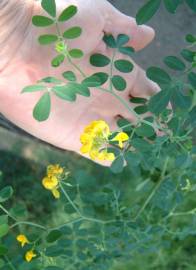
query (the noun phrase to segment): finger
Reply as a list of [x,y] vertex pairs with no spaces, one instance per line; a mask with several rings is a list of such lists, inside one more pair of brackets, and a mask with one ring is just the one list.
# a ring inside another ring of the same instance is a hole
[[135,81],[132,87],[129,91],[129,95],[133,97],[141,97],[148,98],[148,97],[153,95],[159,91],[160,91],[160,89],[158,85],[149,79],[147,78],[146,73],[145,71],[138,67],[137,73],[135,79]]
[[117,10],[113,6],[109,4],[109,8],[108,15],[106,20],[107,20],[104,31],[107,33],[110,33],[116,36],[119,34],[126,34],[131,37],[130,38],[129,46],[133,47],[136,50],[140,50],[147,46],[153,39],[155,35],[155,34],[154,30],[150,27],[146,26],[147,25],[138,26],[135,19],[125,15]]

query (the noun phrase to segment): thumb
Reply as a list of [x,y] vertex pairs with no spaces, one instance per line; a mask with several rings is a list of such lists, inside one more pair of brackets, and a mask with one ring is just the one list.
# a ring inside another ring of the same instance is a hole
[[140,50],[147,46],[153,39],[155,35],[155,34],[154,30],[150,27],[145,25],[138,26],[135,19],[131,17],[127,16],[119,11],[110,4],[108,2],[108,9],[106,17],[106,23],[104,31],[109,34],[109,33],[114,35],[115,37],[119,34],[125,34],[129,36],[130,38],[129,46],[133,47],[136,51]]

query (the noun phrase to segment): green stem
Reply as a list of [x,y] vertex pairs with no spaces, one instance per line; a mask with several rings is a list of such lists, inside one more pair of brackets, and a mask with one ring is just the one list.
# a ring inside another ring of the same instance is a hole
[[116,216],[120,217],[118,216],[120,216],[120,212],[119,201],[119,197],[115,191],[113,193],[114,195],[116,207]]
[[[81,220],[84,220],[93,222],[97,223],[104,224],[110,223],[115,221],[116,220],[111,220],[105,221],[94,218],[84,216],[78,208],[71,199],[65,190],[60,183],[60,187],[65,197],[75,210],[77,214],[81,217],[80,218],[75,220],[75,222],[77,222]],[[69,222],[72,223],[73,223],[73,221]]]
[[151,200],[154,196],[156,192],[159,188],[162,183],[163,182],[167,167],[169,159],[170,158],[166,158],[163,168],[160,180],[155,186],[147,198],[142,206],[133,220],[136,221],[141,214],[145,209]]
[[178,141],[175,140],[176,144],[186,153],[187,153],[187,149],[185,148],[183,144],[182,144]]
[[167,218],[168,218],[172,216],[181,216],[188,215],[192,215],[196,214],[196,208],[195,208],[191,210],[186,212],[175,212],[177,213],[173,212],[175,213],[172,212],[169,214]]
[[74,224],[79,222],[85,219],[82,217],[80,218],[78,218],[71,221],[69,221],[63,224],[53,228],[49,229],[50,231],[53,230],[58,230],[68,225]]
[[132,114],[140,121],[142,120],[140,116],[133,110],[135,109],[132,109],[129,103],[124,99],[120,96],[118,95],[114,92],[110,93],[119,101],[120,101],[121,104],[124,105],[125,108]]
[[60,182],[60,187],[65,197],[75,210],[81,218],[83,217],[82,214],[78,208],[71,199],[68,194],[63,187],[61,183]]
[[83,78],[86,78],[87,77],[83,71],[81,70],[79,66],[75,64],[69,56],[67,58],[70,64],[81,74]]
[[0,203],[0,210],[1,208],[3,212],[11,218],[16,221],[17,221],[15,217],[10,214]]
[[[68,60],[71,65],[81,74],[83,78],[86,78],[86,76],[84,72],[74,63],[69,55],[66,54],[68,53],[64,53],[64,55]],[[63,40],[64,39],[62,35],[61,31],[59,27],[58,22],[55,23],[57,24],[55,24],[58,36]]]
[[94,218],[86,217],[83,218],[87,221],[90,221],[95,223],[106,224],[114,221],[110,220],[112,221],[105,221]]
[[113,71],[114,61],[116,53],[116,52],[114,49],[112,56],[110,68],[110,78],[109,76],[110,80],[110,91],[113,92],[113,87],[112,83]]
[[7,263],[10,267],[12,270],[16,270],[15,266],[13,265],[9,258],[5,255],[4,257],[7,262]]
[[62,39],[62,35],[57,21],[55,24],[58,36],[60,36]]
[[10,226],[11,229],[17,226],[22,225],[27,225],[39,228],[45,231],[49,230],[45,227],[41,225],[35,223],[24,221],[19,221]]
[[125,128],[129,127],[132,127],[134,125],[130,123],[130,124],[125,125],[121,127],[120,127],[113,132],[123,131]]
[[135,116],[138,121],[138,125],[139,123],[143,123],[157,129],[164,131],[164,130],[161,126],[154,123],[152,123],[141,118],[141,116],[137,114],[128,102],[120,96],[118,95],[113,91],[114,92],[110,92],[123,106],[124,104],[124,106],[131,114]]

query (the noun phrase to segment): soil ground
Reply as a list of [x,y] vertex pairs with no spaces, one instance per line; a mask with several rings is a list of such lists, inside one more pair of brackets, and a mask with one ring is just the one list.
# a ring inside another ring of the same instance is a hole
[[[184,38],[188,33],[196,34],[196,14],[191,11],[185,4],[181,4],[183,5],[179,6],[175,15],[171,14],[167,12],[163,5],[161,7],[157,14],[152,18],[148,24],[154,28],[156,32],[156,36],[154,41],[145,49],[138,53],[135,59],[142,67],[146,68],[153,65],[163,66],[162,61],[163,57],[170,55],[175,55],[179,53],[186,45]],[[126,14],[134,17],[139,9],[147,0],[110,0],[111,3],[121,11]]]

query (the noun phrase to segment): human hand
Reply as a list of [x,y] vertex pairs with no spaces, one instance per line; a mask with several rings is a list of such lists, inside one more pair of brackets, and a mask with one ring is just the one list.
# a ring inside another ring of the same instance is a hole
[[[92,120],[104,119],[110,125],[111,129],[115,128],[116,119],[119,115],[132,121],[134,120],[134,116],[129,113],[117,100],[106,93],[100,92],[93,88],[91,92],[91,98],[78,97],[75,104],[70,103],[60,100],[55,97],[52,98],[52,112],[48,120],[40,123],[35,120],[32,115],[32,111],[41,94],[39,93],[34,93],[30,95],[21,94],[21,91],[25,86],[33,84],[38,80],[49,75],[60,78],[63,71],[71,69],[68,65],[55,69],[51,67],[50,60],[55,56],[55,52],[53,48],[40,47],[36,40],[36,37],[46,32],[36,28],[31,24],[32,15],[36,15],[42,13],[40,3],[30,0],[9,0],[6,6],[4,0],[0,6],[0,15],[1,19],[0,30],[0,54],[1,58],[0,67],[0,111],[10,120],[28,132],[43,140],[61,148],[71,150],[78,152],[80,148],[80,143],[79,138],[85,126]],[[150,28],[146,26],[137,26],[134,19],[124,15],[117,10],[105,0],[89,0],[85,1],[79,0],[56,0],[59,12],[67,6],[74,3],[78,8],[78,14],[63,26],[66,27],[78,25],[84,30],[81,37],[68,43],[69,47],[79,48],[85,53],[84,57],[77,63],[88,76],[100,70],[90,65],[89,60],[90,55],[96,52],[111,56],[111,50],[107,48],[103,40],[104,33],[110,33],[116,36],[122,33],[130,36],[129,46],[133,46],[135,50],[139,50],[145,47],[154,38],[154,31]],[[119,94],[128,101],[131,96],[135,96],[146,97],[158,90],[156,85],[147,79],[143,70],[135,64],[132,72],[122,76],[127,80],[127,89]],[[126,58],[125,56],[118,54],[117,58]],[[51,32],[55,31],[52,27]]]

